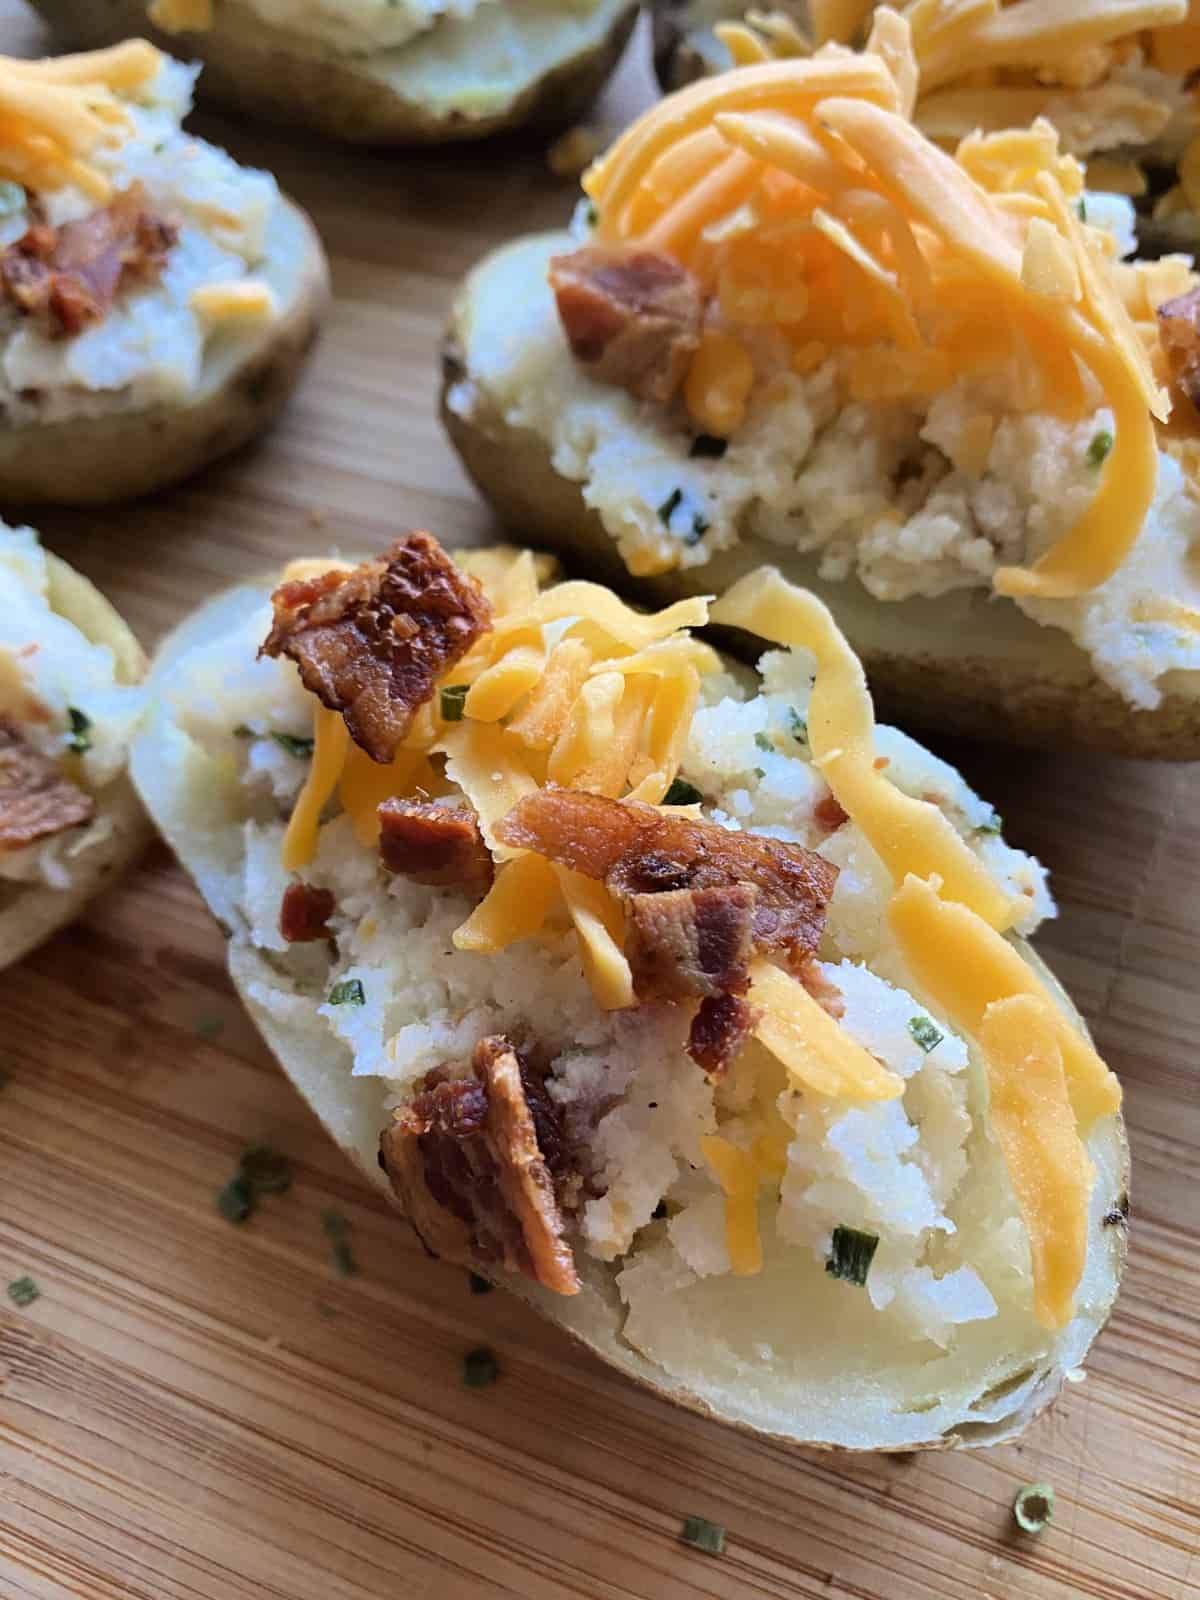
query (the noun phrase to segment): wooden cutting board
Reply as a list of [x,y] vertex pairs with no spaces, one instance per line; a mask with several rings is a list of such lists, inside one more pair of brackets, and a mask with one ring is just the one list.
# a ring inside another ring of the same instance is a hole
[[[993,1451],[851,1459],[760,1444],[673,1408],[613,1376],[501,1294],[471,1295],[465,1273],[434,1264],[325,1137],[258,1040],[224,977],[222,940],[195,892],[161,846],[82,920],[0,981],[0,1283],[32,1275],[42,1296],[23,1310],[0,1294],[0,1597],[165,1600],[732,1600],[743,1597],[834,1600],[1172,1600],[1200,1594],[1200,1442],[1196,1423],[1200,1297],[1200,1060],[1200,772],[959,748],[951,752],[1005,815],[1009,836],[1053,864],[1062,913],[1041,941],[1124,1079],[1135,1164],[1133,1258],[1119,1307],[1079,1382],[1020,1444]],[[425,524],[451,544],[493,535],[435,421],[437,334],[456,279],[493,242],[564,218],[572,197],[528,144],[418,156],[357,155],[232,123],[203,125],[242,158],[271,167],[318,221],[333,259],[336,302],[318,357],[282,425],[267,442],[170,496],[131,509],[40,519],[50,544],[104,587],[148,644],[213,588],[302,552],[382,547],[400,528]],[[296,1181],[240,1228],[218,1216],[214,1201],[245,1146],[262,1141],[289,1155]],[[1013,1532],[1013,1491],[1029,1479],[1055,1485],[1058,1518],[1038,1541]],[[38,50],[40,34],[17,0],[0,0],[0,48]],[[678,1539],[688,1514],[726,1525],[724,1556],[696,1554]],[[331,1207],[347,1221],[357,1274],[341,1278],[320,1219]],[[500,1380],[484,1390],[462,1384],[463,1354],[480,1345],[496,1352]],[[627,67],[618,105],[647,92],[644,58]]]

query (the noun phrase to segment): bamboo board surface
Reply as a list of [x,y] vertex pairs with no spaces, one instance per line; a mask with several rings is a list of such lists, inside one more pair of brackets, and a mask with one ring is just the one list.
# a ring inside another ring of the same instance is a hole
[[[1063,914],[1040,941],[1124,1079],[1135,1166],[1132,1261],[1118,1310],[1078,1383],[1020,1444],[992,1451],[853,1460],[765,1445],[682,1412],[618,1379],[502,1295],[472,1296],[463,1273],[426,1260],[411,1234],[325,1137],[259,1042],[224,977],[222,937],[162,846],[81,920],[0,981],[0,1283],[31,1274],[43,1294],[25,1310],[0,1298],[0,1597],[159,1600],[742,1600],[1177,1600],[1200,1595],[1200,1342],[1198,1035],[1200,1031],[1200,771],[956,749],[950,753],[1005,815],[1008,835],[1052,864]],[[210,128],[242,158],[272,167],[322,227],[333,261],[336,302],[317,359],[283,423],[268,441],[172,495],[129,510],[40,518],[48,543],[102,586],[149,645],[206,592],[304,551],[380,548],[400,528],[425,524],[451,544],[494,534],[434,421],[437,334],[455,281],[495,241],[562,220],[571,197],[529,146],[411,157],[360,156],[231,123]],[[213,1199],[248,1143],[281,1148],[295,1162],[296,1182],[239,1229],[217,1215]],[[1046,1479],[1057,1488],[1058,1519],[1039,1541],[1014,1535],[1009,1505],[1021,1482]],[[331,1206],[349,1220],[358,1275],[339,1278],[319,1218]],[[41,35],[17,0],[0,0],[0,49],[36,51]],[[679,1543],[681,1519],[695,1513],[727,1526],[726,1554],[710,1558]],[[462,1355],[479,1344],[495,1350],[502,1376],[484,1391],[462,1386]],[[621,92],[645,92],[633,66]]]

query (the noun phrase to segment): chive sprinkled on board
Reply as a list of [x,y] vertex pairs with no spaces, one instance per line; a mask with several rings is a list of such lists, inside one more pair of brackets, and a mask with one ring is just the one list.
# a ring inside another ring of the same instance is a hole
[[682,806],[700,803],[703,798],[702,792],[695,786],[686,780],[677,777],[672,782],[663,798],[662,805]]
[[69,724],[69,731],[65,736],[66,747],[73,752],[81,755],[89,751],[92,747],[91,731],[92,721],[83,711],[75,707],[68,707],[67,713]]
[[1113,448],[1114,438],[1110,431],[1102,429],[1097,432],[1090,441],[1087,451],[1088,462],[1094,467],[1098,467],[1102,464]]
[[358,1268],[350,1241],[351,1224],[336,1208],[325,1208],[321,1214],[321,1227],[331,1242],[334,1265],[339,1276],[344,1278],[356,1275]]
[[499,1368],[495,1357],[489,1349],[482,1347],[469,1351],[465,1356],[463,1362],[463,1381],[466,1386],[474,1388],[486,1387],[495,1382],[499,1374]]
[[341,1005],[345,1004],[360,1005],[365,1004],[365,991],[361,979],[352,978],[339,981],[333,985],[329,992],[328,1003],[332,1005]]
[[689,457],[693,459],[722,459],[728,447],[728,441],[718,436],[701,433],[694,438],[689,449]]
[[923,1053],[928,1054],[942,1042],[944,1036],[929,1017],[921,1015],[910,1018],[908,1028],[911,1036]]
[[288,1157],[266,1145],[256,1145],[248,1148],[240,1157],[239,1174],[249,1184],[256,1195],[284,1193],[289,1189],[292,1179],[292,1166]]
[[207,1042],[214,1042],[224,1030],[224,1022],[222,1018],[215,1016],[207,1016],[199,1019],[195,1025],[194,1031],[197,1037]]
[[723,1526],[706,1518],[689,1516],[684,1519],[680,1537],[683,1543],[707,1554],[718,1555],[724,1551],[725,1531]]
[[826,1261],[826,1271],[828,1275],[860,1287],[865,1285],[871,1264],[879,1242],[879,1237],[850,1227],[838,1226],[833,1229],[831,1252]]
[[256,1198],[252,1186],[239,1172],[224,1185],[217,1195],[216,1205],[218,1212],[226,1221],[236,1224],[241,1224],[250,1218],[256,1208]]
[[17,1306],[23,1308],[30,1305],[40,1298],[41,1292],[38,1286],[31,1276],[26,1275],[7,1283],[7,1297]]
[[490,1280],[474,1272],[469,1272],[468,1276],[470,1291],[473,1295],[481,1295],[491,1293],[494,1287]]
[[465,703],[469,690],[469,684],[455,684],[443,687],[440,693],[440,707],[442,719],[448,722],[458,722],[463,720]]
[[272,732],[271,737],[279,746],[296,759],[311,759],[314,750],[315,742],[312,737],[301,737],[279,732]]
[[1035,1535],[1041,1533],[1054,1517],[1055,1494],[1052,1486],[1046,1483],[1031,1483],[1021,1487],[1014,1498],[1013,1507],[1014,1519],[1023,1532]]

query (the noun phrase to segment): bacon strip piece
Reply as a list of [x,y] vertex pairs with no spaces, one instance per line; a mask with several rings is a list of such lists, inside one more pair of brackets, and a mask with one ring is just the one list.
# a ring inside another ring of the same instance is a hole
[[737,886],[632,894],[627,903],[626,955],[630,964],[639,1001],[676,1001],[695,996],[714,998],[726,993],[744,992],[749,983],[748,968],[754,952],[753,927],[758,892],[751,886]]
[[314,886],[303,881],[289,882],[282,898],[280,917],[280,933],[287,942],[312,942],[333,937],[327,920],[334,910],[335,898],[331,890]]
[[0,301],[6,299],[23,313],[42,321],[51,337],[68,338],[105,319],[123,288],[157,279],[178,236],[178,228],[152,209],[140,182],[117,194],[108,206],[56,228],[39,221],[0,254]]
[[367,561],[351,572],[335,571],[282,584],[272,595],[274,621],[259,656],[287,656],[297,664],[303,684],[328,708],[342,713],[352,739],[380,764],[393,760],[417,710],[432,697],[436,683],[492,625],[492,609],[477,581],[461,572],[429,533],[415,532],[393,545],[382,560]]
[[394,798],[384,801],[377,810],[381,828],[379,845],[382,863],[388,870],[425,885],[463,888],[484,894],[493,882],[493,860],[482,835],[476,814],[469,808]]
[[699,345],[703,304],[699,282],[670,256],[632,246],[589,246],[550,260],[548,278],[556,300],[559,317],[574,356],[600,381],[620,386],[636,397],[662,405],[669,403],[683,382],[691,357]]
[[1200,286],[1167,302],[1156,309],[1162,342],[1169,355],[1178,385],[1194,406],[1200,407]]
[[0,851],[19,849],[90,821],[95,813],[95,800],[65,776],[58,764],[25,741],[15,729],[0,721]]
[[760,1013],[758,1009],[736,994],[721,994],[703,999],[690,1026],[687,1049],[689,1054],[709,1077],[718,1078],[724,1074],[752,1034]]
[[751,888],[757,891],[753,914],[753,941],[756,952],[782,951],[795,964],[817,948],[838,869],[804,847],[679,816],[639,802],[623,802],[595,794],[549,788],[524,797],[497,825],[496,836],[505,844],[534,851],[562,865],[601,881],[626,904],[634,896],[680,890]]
[[557,1112],[542,1083],[504,1035],[482,1039],[472,1055],[474,1077],[450,1079],[442,1072],[429,1073],[412,1103],[397,1110],[381,1139],[380,1160],[419,1237],[434,1254],[466,1265],[501,1266],[520,1272],[559,1294],[576,1294],[580,1285],[556,1192],[556,1176],[562,1181],[566,1152]]

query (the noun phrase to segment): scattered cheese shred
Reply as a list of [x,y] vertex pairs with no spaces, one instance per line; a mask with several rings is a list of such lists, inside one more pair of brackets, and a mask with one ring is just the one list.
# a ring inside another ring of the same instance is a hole
[[317,704],[314,708],[314,747],[308,775],[293,808],[282,846],[282,864],[287,871],[293,872],[310,863],[316,853],[318,829],[321,813],[337,786],[347,756],[349,737],[345,723],[340,714]]
[[465,721],[447,725],[433,746],[434,751],[446,756],[446,774],[466,796],[477,815],[485,841],[497,860],[507,860],[514,852],[494,837],[493,827],[523,798],[539,787],[521,757],[520,747],[499,724]]
[[453,942],[456,949],[492,955],[512,944],[537,935],[560,901],[558,881],[549,862],[535,853],[524,853],[501,866],[488,893],[464,923],[455,930]]
[[903,1094],[904,1081],[855,1043],[796,978],[760,959],[751,966],[753,1004],[762,1008],[754,1036],[782,1063],[797,1086],[821,1097],[867,1103],[898,1098]]
[[758,1223],[758,1205],[759,1169],[752,1153],[742,1149],[720,1134],[702,1136],[700,1143],[702,1154],[712,1169],[725,1195],[726,1244],[732,1273],[738,1276],[754,1275],[762,1269],[762,1251]]
[[598,1006],[606,1010],[630,1008],[635,1004],[632,972],[623,951],[624,931],[622,912],[603,884],[566,868],[554,866],[554,872],[576,931],[585,972]]
[[270,286],[261,280],[242,280],[237,282],[217,283],[197,286],[190,294],[189,306],[200,315],[213,322],[238,321],[263,321],[272,319],[278,311],[277,300]]

